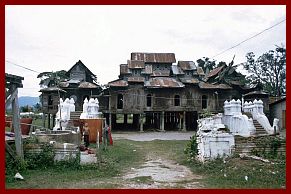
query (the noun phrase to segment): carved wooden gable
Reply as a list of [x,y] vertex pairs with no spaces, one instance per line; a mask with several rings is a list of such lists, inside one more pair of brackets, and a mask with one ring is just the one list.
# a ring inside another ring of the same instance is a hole
[[71,70],[70,75],[70,79],[73,80],[78,80],[83,81],[81,80],[86,80],[86,75],[85,68],[81,65],[77,65]]

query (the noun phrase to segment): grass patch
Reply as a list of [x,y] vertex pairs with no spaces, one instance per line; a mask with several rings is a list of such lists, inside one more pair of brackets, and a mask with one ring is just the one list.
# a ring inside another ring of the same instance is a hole
[[[284,158],[273,160],[274,164],[270,163],[264,163],[260,161],[250,160],[244,160],[235,157],[227,159],[225,164],[222,160],[216,160],[203,164],[193,161],[188,161],[187,155],[184,154],[184,149],[189,141],[187,140],[180,140],[168,141],[158,140],[142,142],[121,139],[114,141],[114,146],[108,146],[106,150],[101,152],[101,161],[100,165],[75,166],[71,168],[65,165],[61,165],[45,168],[39,168],[20,171],[25,180],[21,181],[14,180],[15,171],[11,172],[7,172],[6,179],[6,189],[17,188],[122,188],[125,182],[121,177],[132,168],[138,168],[148,160],[162,159],[163,160],[172,160],[182,165],[188,166],[194,174],[204,177],[198,180],[193,180],[193,182],[197,181],[206,188],[280,188],[285,187],[286,181],[286,163]],[[127,180],[128,181],[138,183],[152,183],[151,176],[145,176]],[[184,184],[182,181],[180,185],[182,189]],[[96,148],[94,144],[91,144],[92,148]],[[248,176],[248,181],[245,180],[245,176]]]
[[78,185],[78,188],[116,188],[118,184],[118,181],[115,182],[111,179],[121,174],[125,171],[132,165],[137,165],[142,162],[143,157],[137,152],[133,152],[134,149],[138,149],[131,141],[125,140],[115,141],[115,146],[109,146],[107,150],[102,152],[101,161],[100,165],[95,164],[82,166],[78,166],[71,168],[65,165],[59,164],[45,168],[41,168],[41,165],[39,168],[31,169],[24,170],[19,173],[24,177],[25,181],[18,181],[13,178],[15,171],[7,173],[6,178],[6,189],[13,188],[74,188]]
[[[194,173],[202,175],[207,178],[202,180],[204,184],[207,188],[230,188],[228,189],[237,188],[251,188],[255,189],[268,188],[285,188],[286,180],[286,165],[285,160],[275,161],[278,163],[264,163],[260,161],[252,160],[243,160],[239,158],[229,158],[226,163],[219,159],[202,164],[198,162],[185,162],[185,164],[189,166]],[[245,179],[246,175],[248,180]]]

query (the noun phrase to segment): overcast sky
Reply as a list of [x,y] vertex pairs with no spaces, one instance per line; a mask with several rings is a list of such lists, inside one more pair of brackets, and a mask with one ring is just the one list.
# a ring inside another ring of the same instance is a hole
[[[273,5],[221,6],[203,6],[199,5],[187,6],[65,6],[22,6],[10,5],[6,7],[5,20],[5,60],[34,70],[38,72],[64,70],[68,70],[80,59],[97,77],[99,83],[105,84],[118,78],[120,64],[124,64],[130,57],[130,52],[174,52],[177,60],[196,60],[203,57],[212,57],[224,50],[231,47],[244,40],[281,21],[286,18],[286,6]],[[275,49],[275,45],[286,44],[286,21],[275,27],[221,55],[217,56],[214,60],[230,62],[235,54],[235,64],[245,62],[246,53],[252,51],[258,56],[271,49]],[[6,62],[5,72],[24,77],[24,88],[19,90],[19,96],[39,96],[39,81],[36,77],[37,73],[21,68]]]

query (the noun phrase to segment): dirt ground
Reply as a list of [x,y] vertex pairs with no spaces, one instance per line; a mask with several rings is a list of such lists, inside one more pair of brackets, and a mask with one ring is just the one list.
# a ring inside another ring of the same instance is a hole
[[[198,175],[193,174],[189,168],[183,165],[179,164],[170,158],[165,157],[165,155],[152,152],[149,149],[146,159],[142,165],[134,167],[132,167],[130,171],[123,175],[121,180],[122,184],[121,188],[141,189],[150,188],[204,188],[198,181],[203,178]],[[152,141],[157,139],[160,140],[189,140],[194,133],[195,132],[144,132],[146,133],[135,132],[119,133],[113,133],[113,139],[127,139],[135,141]]]
[[157,139],[158,140],[190,140],[190,137],[194,135],[196,133],[192,131],[190,132],[172,132],[166,131],[168,132],[112,132],[112,135],[113,139],[127,139],[135,141],[152,141]]

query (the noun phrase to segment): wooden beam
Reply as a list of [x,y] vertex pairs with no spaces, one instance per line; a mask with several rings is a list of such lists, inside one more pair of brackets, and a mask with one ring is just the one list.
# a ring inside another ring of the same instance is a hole
[[15,152],[7,142],[5,140],[5,148],[7,152],[11,155],[14,160],[16,159],[15,156],[16,155]]
[[15,135],[15,140],[16,152],[19,157],[23,159],[23,153],[22,136],[20,126],[20,116],[19,112],[18,97],[18,90],[17,88],[15,89],[16,93],[12,101],[12,105],[13,119],[13,124]]
[[7,110],[7,108],[17,96],[18,90],[17,92],[17,88],[15,89],[16,88],[11,88],[10,90],[9,88],[9,93],[11,93],[10,97],[9,95],[5,102],[5,107]]

